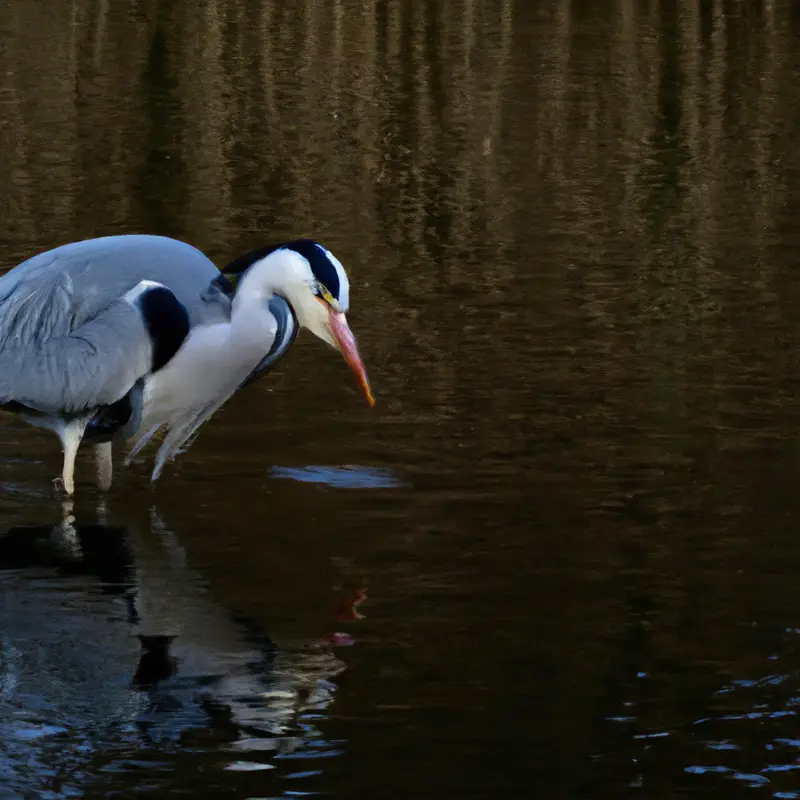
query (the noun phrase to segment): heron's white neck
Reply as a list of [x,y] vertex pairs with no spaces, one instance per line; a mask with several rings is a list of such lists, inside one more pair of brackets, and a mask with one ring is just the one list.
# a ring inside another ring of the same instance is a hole
[[280,258],[280,251],[256,263],[244,274],[237,288],[231,307],[231,327],[230,334],[240,347],[245,341],[260,345],[275,333],[275,321],[268,309],[267,303],[275,291],[280,291],[287,281],[290,271],[285,258]]
[[232,307],[233,314],[237,306],[250,301],[264,303],[275,293],[285,296],[287,300],[292,301],[292,295],[296,294],[298,288],[306,285],[310,276],[307,262],[297,253],[288,249],[283,249],[274,252],[254,264],[246,271],[237,288]]
[[319,319],[322,307],[309,289],[314,277],[307,260],[293,250],[283,249],[274,252],[252,265],[241,278],[233,300],[231,312],[231,335],[237,339],[251,340],[254,335],[264,336],[264,325],[274,325],[274,319],[268,309],[267,303],[274,293],[280,295],[292,306],[300,324],[327,341],[324,324],[326,313]]

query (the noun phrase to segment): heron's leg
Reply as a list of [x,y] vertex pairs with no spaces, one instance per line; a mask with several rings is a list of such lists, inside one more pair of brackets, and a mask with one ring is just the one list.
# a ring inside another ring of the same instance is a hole
[[108,491],[111,487],[113,479],[112,446],[111,441],[95,445],[96,475],[97,486],[103,491]]
[[74,494],[74,471],[76,455],[86,427],[88,423],[88,418],[79,418],[66,423],[60,434],[64,456],[62,475],[63,490],[70,496]]

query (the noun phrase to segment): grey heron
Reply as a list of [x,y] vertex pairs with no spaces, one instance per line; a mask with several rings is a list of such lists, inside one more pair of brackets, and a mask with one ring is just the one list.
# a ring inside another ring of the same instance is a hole
[[341,263],[327,248],[313,240],[301,239],[261,248],[237,258],[221,271],[199,249],[179,240],[153,235],[118,235],[70,243],[31,257],[0,277],[0,409],[15,413],[28,423],[54,431],[61,440],[64,458],[61,480],[68,496],[74,493],[74,461],[82,439],[95,445],[98,485],[107,491],[112,483],[112,441],[133,440],[126,464],[161,428],[166,431],[155,460],[152,479],[156,481],[165,465],[235,391],[269,369],[290,348],[302,326],[343,354],[371,407],[374,403],[368,377],[346,317],[349,306],[349,281]]

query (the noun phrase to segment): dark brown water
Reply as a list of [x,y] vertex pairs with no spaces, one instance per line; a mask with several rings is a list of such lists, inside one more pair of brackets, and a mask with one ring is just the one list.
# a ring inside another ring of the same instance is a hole
[[[275,374],[241,392],[205,427],[195,445],[151,487],[147,461],[124,473],[105,502],[91,487],[92,461],[82,460],[77,505],[66,519],[48,483],[61,465],[56,437],[13,423],[0,433],[0,798],[183,795],[206,797],[547,798],[800,797],[800,146],[800,6],[790,0],[573,0],[350,1],[79,0],[69,3],[12,0],[0,8],[0,263],[4,268],[48,247],[89,236],[133,231],[177,235],[221,262],[271,240],[308,234],[325,242],[348,268],[353,284],[353,322],[379,402],[367,410],[342,361],[306,334]],[[137,634],[156,636],[145,659]],[[173,662],[157,655],[169,635]]]

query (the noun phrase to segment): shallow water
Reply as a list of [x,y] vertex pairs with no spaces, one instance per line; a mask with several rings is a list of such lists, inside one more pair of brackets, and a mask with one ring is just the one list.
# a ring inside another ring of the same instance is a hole
[[347,267],[353,284],[351,321],[379,403],[369,410],[340,358],[305,334],[274,373],[237,394],[202,430],[195,444],[150,485],[148,449],[104,499],[91,488],[92,461],[82,458],[75,507],[62,507],[49,485],[61,462],[55,438],[12,421],[0,430],[0,797],[114,797],[142,793],[253,798],[305,796],[667,798],[800,797],[800,586],[798,401],[800,202],[799,6],[788,1],[453,2],[123,2],[32,3],[13,0],[0,8],[0,263],[7,267],[47,247],[88,236],[139,231],[179,236],[220,262],[274,239],[308,235],[323,240]]

